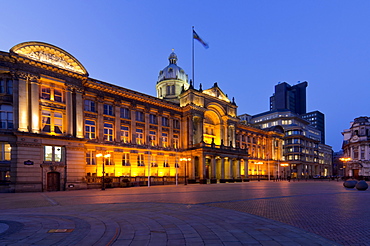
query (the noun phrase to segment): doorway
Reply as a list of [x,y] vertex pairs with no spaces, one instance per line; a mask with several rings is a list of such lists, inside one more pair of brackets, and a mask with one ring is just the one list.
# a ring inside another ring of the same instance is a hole
[[50,172],[48,173],[47,174],[47,191],[59,191],[60,189],[60,173],[58,172]]

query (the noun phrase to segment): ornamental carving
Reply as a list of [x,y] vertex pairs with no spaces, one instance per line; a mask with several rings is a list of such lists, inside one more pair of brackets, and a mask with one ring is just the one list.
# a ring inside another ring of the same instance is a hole
[[70,71],[80,74],[86,75],[87,73],[85,69],[79,61],[67,52],[55,46],[46,43],[38,42],[25,42],[12,47],[11,51],[19,55],[29,58],[29,59],[48,64]]

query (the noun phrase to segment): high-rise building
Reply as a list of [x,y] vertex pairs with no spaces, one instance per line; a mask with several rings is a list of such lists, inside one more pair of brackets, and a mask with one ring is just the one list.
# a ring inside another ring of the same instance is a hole
[[324,144],[325,144],[325,115],[321,112],[316,110],[305,114],[300,115],[300,117],[309,122],[311,126],[321,131],[321,143]]
[[321,131],[321,143],[325,144],[325,118],[324,114],[319,111],[306,112],[306,89],[308,85],[308,82],[302,82],[292,86],[285,82],[275,85],[275,90],[274,94],[270,98],[270,111],[279,110],[288,110],[302,118],[308,121],[312,126]]
[[306,114],[306,88],[309,84],[306,82],[302,82],[293,86],[292,86],[285,82],[275,85],[275,93],[270,98],[270,110],[283,110],[287,109],[296,114]]

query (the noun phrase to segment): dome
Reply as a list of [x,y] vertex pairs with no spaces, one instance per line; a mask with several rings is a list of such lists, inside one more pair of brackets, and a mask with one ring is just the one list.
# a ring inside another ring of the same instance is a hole
[[176,64],[178,59],[177,56],[174,52],[172,52],[169,57],[169,65],[162,70],[161,70],[159,74],[157,83],[158,83],[165,80],[171,80],[175,79],[178,80],[182,80],[186,82],[188,81],[188,77],[184,70]]

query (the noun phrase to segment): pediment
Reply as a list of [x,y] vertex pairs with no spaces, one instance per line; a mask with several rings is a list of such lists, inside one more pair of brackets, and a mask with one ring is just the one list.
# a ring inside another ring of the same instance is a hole
[[80,74],[87,75],[87,71],[83,66],[77,59],[67,52],[62,49],[47,43],[39,42],[26,42],[13,46],[10,51],[15,53],[21,56],[23,56],[36,61],[53,65],[57,67],[71,71]]
[[215,86],[211,88],[206,90],[203,90],[203,93],[217,98],[224,101],[229,102],[231,101],[227,98],[227,97],[218,86]]

